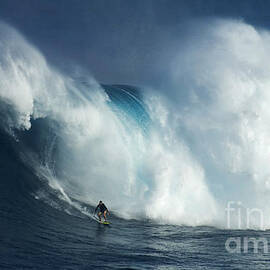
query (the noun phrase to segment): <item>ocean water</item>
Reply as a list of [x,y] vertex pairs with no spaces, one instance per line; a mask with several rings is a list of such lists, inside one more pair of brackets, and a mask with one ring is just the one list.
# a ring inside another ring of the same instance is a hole
[[[241,237],[241,243],[244,237],[262,237],[269,239],[269,231],[237,230],[224,230],[206,226],[199,226],[195,227],[174,225],[163,225],[155,223],[150,220],[127,220],[116,217],[113,213],[109,218],[112,224],[108,226],[97,223],[92,219],[78,212],[73,214],[57,209],[37,199],[25,191],[31,187],[31,180],[36,180],[25,168],[18,164],[14,164],[14,160],[12,156],[10,168],[14,171],[5,173],[1,168],[1,221],[0,225],[1,237],[1,260],[0,265],[1,269],[269,269],[269,255],[265,253],[261,243],[256,252],[251,243],[248,252],[244,252],[243,245],[240,253],[231,253],[226,250],[225,243],[229,237]],[[14,179],[10,181],[11,174],[16,175]],[[94,208],[88,207],[90,214]]]
[[[162,92],[146,87],[100,84],[86,72],[65,73],[48,64],[44,56],[15,29],[3,23],[0,24],[0,231],[0,269],[269,269],[269,177],[270,139],[269,118],[269,73],[268,60],[270,49],[268,43],[270,34],[239,21],[215,21],[215,27],[206,28],[199,42],[191,44],[176,57],[172,65],[170,89],[166,89]],[[98,200],[103,200],[111,212],[109,226],[100,225],[91,217]],[[262,50],[251,59],[249,52]],[[213,49],[209,49],[209,37],[213,42]],[[193,61],[196,65],[186,66],[187,61]]]
[[[122,219],[112,213],[109,217],[112,225],[106,226],[98,223],[75,209],[71,209],[65,202],[58,209],[34,196],[36,190],[41,188],[40,184],[35,185],[36,177],[24,165],[17,161],[13,151],[8,145],[8,141],[1,137],[1,219],[0,228],[1,236],[0,240],[1,254],[0,269],[7,269],[269,269],[269,258],[261,243],[257,251],[250,244],[248,252],[244,252],[243,245],[240,253],[231,253],[226,250],[225,243],[229,237],[241,238],[241,244],[244,237],[262,237],[269,239],[269,231],[241,230],[224,230],[206,226],[196,226],[162,225],[149,220]],[[84,208],[90,213],[94,212],[91,206]],[[55,198],[56,194],[50,194],[52,203]],[[45,183],[42,188],[46,189]]]

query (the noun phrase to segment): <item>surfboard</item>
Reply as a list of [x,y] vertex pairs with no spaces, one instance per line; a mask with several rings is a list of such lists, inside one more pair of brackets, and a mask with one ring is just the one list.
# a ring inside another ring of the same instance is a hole
[[101,221],[97,218],[94,216],[93,215],[93,219],[99,223],[105,225],[109,225],[110,223],[111,222],[105,221]]
[[100,222],[101,224],[108,225],[111,223],[107,221],[102,221],[104,222]]

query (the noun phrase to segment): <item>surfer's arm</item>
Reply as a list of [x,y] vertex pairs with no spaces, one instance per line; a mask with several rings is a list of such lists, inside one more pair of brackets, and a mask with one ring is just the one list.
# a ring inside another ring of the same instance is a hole
[[97,207],[95,208],[95,212],[96,214],[98,207],[99,209],[99,205],[97,205]]

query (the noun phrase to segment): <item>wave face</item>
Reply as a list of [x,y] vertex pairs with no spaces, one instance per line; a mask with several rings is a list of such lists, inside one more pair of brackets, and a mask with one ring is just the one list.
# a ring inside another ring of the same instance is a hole
[[[267,105],[270,101],[268,60],[270,35],[241,22],[229,21],[215,21],[215,27],[204,26],[205,30],[191,40],[187,47],[181,49],[171,66],[171,89],[166,93],[124,85],[100,85],[92,78],[81,73],[79,78],[62,73],[49,65],[40,52],[12,28],[0,23],[0,120],[2,139],[14,153],[13,158],[22,162],[24,170],[36,176],[28,178],[25,193],[52,206],[69,212],[73,209],[84,214],[89,214],[83,206],[88,204],[93,205],[100,199],[106,202],[115,213],[124,218],[148,218],[167,223],[194,225],[211,225],[226,226],[225,208],[228,201],[240,201],[243,208],[260,208],[266,214],[266,204],[269,193],[270,130],[268,124],[270,115]],[[237,226],[239,217],[235,214],[231,226]],[[251,226],[258,226],[258,219],[253,218]],[[265,228],[269,225],[269,221],[265,220]]]

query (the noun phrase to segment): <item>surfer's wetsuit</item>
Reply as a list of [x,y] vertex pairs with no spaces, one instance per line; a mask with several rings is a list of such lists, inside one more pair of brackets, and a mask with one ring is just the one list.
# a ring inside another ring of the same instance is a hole
[[99,207],[100,212],[103,213],[107,210],[107,208],[104,203],[100,203],[102,204],[98,204],[95,210],[95,213]]

